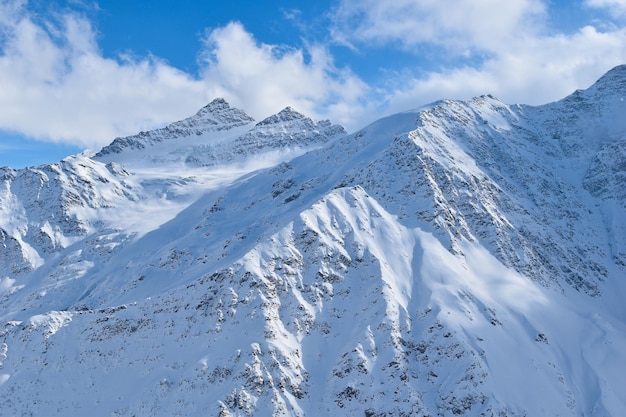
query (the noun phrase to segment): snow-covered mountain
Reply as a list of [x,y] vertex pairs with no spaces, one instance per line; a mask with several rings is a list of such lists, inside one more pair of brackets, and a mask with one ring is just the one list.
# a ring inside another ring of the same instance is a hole
[[141,162],[151,165],[158,164],[161,171],[164,164],[183,164],[187,167],[225,165],[250,162],[250,156],[271,158],[273,164],[282,159],[291,158],[305,150],[317,147],[336,137],[347,134],[344,128],[326,121],[316,122],[289,107],[274,115],[254,125],[254,119],[241,110],[232,107],[223,99],[215,99],[192,117],[171,124],[164,128],[124,138],[118,138],[95,155],[95,160],[111,162],[122,162],[136,166]]
[[71,156],[56,164],[21,170],[3,168],[0,173],[0,415],[181,416],[323,416],[620,416],[626,414],[626,305],[626,65],[613,69],[588,89],[544,106],[507,105],[489,95],[462,102],[446,100],[381,119],[352,134],[327,121],[316,122],[289,108],[258,123],[218,98],[190,118],[158,130],[115,140],[98,153]]

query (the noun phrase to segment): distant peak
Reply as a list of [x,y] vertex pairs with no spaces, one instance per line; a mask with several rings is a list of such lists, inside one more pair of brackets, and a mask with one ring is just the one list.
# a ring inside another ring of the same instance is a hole
[[622,64],[615,67],[608,71],[605,75],[605,76],[609,75],[614,76],[626,77],[626,64]]
[[626,88],[626,65],[620,65],[613,68],[607,72],[597,80],[593,87],[602,90],[608,89],[614,92],[618,92],[622,93]]
[[215,120],[215,121],[229,124],[235,121],[240,121],[246,123],[253,122],[254,120],[251,116],[247,115],[243,110],[231,107],[227,101],[223,98],[216,98],[199,110],[193,118],[198,118]]
[[219,97],[220,98],[216,98],[204,107],[218,108],[222,108],[226,109],[230,108],[230,106],[228,102],[223,98]]
[[197,115],[201,115],[218,110],[228,110],[231,108],[228,102],[223,98],[216,98],[202,108],[197,112]]
[[116,138],[110,145],[106,146],[94,156],[101,157],[108,154],[120,153],[129,148],[139,150],[152,146],[165,140],[187,137],[196,137],[205,133],[226,130],[252,123],[254,119],[242,110],[230,106],[224,98],[216,98],[198,111],[195,115],[168,125],[166,127],[122,138]]
[[297,111],[293,108],[291,106],[287,106],[277,114],[282,120],[289,120],[306,118],[307,117],[303,114]]
[[223,98],[221,97],[217,97],[219,98],[216,98],[209,103],[209,105],[228,105],[227,101]]
[[295,120],[308,119],[305,115],[296,111],[296,110],[289,106],[287,106],[282,110],[278,113],[267,118],[257,124],[257,126],[269,125],[278,123],[282,122],[286,122]]

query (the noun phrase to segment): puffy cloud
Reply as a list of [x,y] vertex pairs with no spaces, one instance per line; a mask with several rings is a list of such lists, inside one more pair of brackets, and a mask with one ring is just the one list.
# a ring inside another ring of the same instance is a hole
[[[77,144],[95,149],[109,142],[116,136],[132,134],[189,116],[213,98],[221,95],[259,119],[290,105],[315,117],[329,117],[328,110],[345,106],[358,107],[360,98],[367,86],[348,70],[335,68],[331,57],[323,47],[312,45],[307,51],[259,43],[237,22],[209,31],[204,42],[199,74],[186,73],[153,56],[137,59],[130,56],[104,57],[98,48],[94,30],[89,21],[77,14],[68,13],[58,14],[56,20],[38,21],[30,14],[24,2],[0,1],[0,109],[0,129],[15,131],[42,140]],[[345,110],[342,121],[350,121],[351,113]]]
[[499,49],[514,37],[527,32],[535,26],[538,19],[543,19],[546,9],[540,0],[509,0],[505,2],[498,0],[471,1],[461,0],[438,1],[434,0],[341,0],[333,14],[334,18],[333,34],[337,41],[349,44],[356,42],[372,42],[380,44],[399,43],[406,49],[425,42],[456,49],[477,47],[487,50]]
[[235,104],[239,104],[253,115],[267,115],[279,111],[288,104],[307,114],[322,117],[329,117],[350,124],[352,116],[347,110],[341,111],[344,106],[354,109],[362,106],[360,101],[369,88],[360,79],[349,70],[336,68],[327,49],[319,45],[312,45],[305,51],[288,47],[258,43],[244,28],[240,23],[231,23],[223,27],[211,31],[205,40],[204,67],[202,78],[219,86],[222,95]]
[[404,85],[391,89],[388,93],[389,111],[398,111],[443,98],[464,99],[479,95],[490,93],[509,103],[541,104],[559,99],[571,93],[576,89],[591,85],[599,76],[613,67],[626,62],[626,29],[610,32],[599,32],[595,28],[587,26],[571,36],[561,35],[531,39],[512,45],[509,49],[475,67],[465,66],[439,72],[431,72],[420,78],[406,78]]
[[[400,111],[442,98],[469,98],[475,95],[491,93],[510,103],[538,104],[560,98],[576,89],[589,85],[612,66],[626,62],[626,30],[613,23],[600,29],[589,25],[567,35],[548,25],[550,20],[546,2],[539,0],[482,1],[452,0],[444,2],[433,0],[340,0],[332,15],[331,33],[335,40],[356,49],[363,63],[371,50],[392,50],[420,70],[399,69],[380,61],[371,64],[384,69],[384,76],[368,85],[348,67],[337,65],[331,52],[337,50],[319,43],[309,43],[304,49],[261,43],[238,22],[208,30],[199,47],[198,73],[193,74],[176,69],[158,57],[102,56],[90,20],[71,12],[50,14],[46,20],[31,13],[23,0],[0,0],[0,129],[8,129],[36,138],[97,148],[111,141],[115,136],[132,134],[189,116],[213,98],[220,96],[259,119],[276,112],[288,105],[314,117],[331,119],[353,130],[385,113]],[[419,68],[423,61],[418,52],[423,45],[451,56],[437,68]],[[588,6],[622,8],[625,0],[586,0]]]
[[[370,50],[372,45],[414,54],[417,67],[422,59],[419,55],[424,46],[444,51],[449,55],[446,65],[423,71],[418,75],[408,70],[398,72],[383,88],[387,113],[403,110],[443,98],[464,99],[483,94],[491,93],[510,103],[540,104],[561,98],[577,89],[587,86],[612,67],[626,62],[626,29],[610,25],[604,32],[592,26],[586,26],[571,34],[560,33],[557,28],[548,26],[549,19],[547,5],[538,0],[485,1],[477,2],[454,0],[443,2],[431,0],[391,0],[383,2],[372,0],[341,0],[335,15],[333,32],[338,42],[346,43],[357,49]],[[598,4],[624,4],[624,0],[587,0]]]
[[135,61],[129,58],[113,59],[103,58],[97,46],[90,22],[77,15],[67,14],[61,16],[58,21],[35,22],[21,4],[3,2],[0,41],[0,83],[3,87],[0,97],[0,127],[45,140],[71,143],[95,147],[106,143],[117,135],[136,132],[144,128],[170,121],[177,112],[189,113],[199,105],[197,98],[208,95],[200,82],[153,57]]

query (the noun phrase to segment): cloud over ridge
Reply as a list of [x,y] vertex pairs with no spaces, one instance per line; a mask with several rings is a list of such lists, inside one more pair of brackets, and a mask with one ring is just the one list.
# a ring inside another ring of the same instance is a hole
[[[38,139],[97,148],[117,137],[156,127],[189,116],[213,98],[222,97],[260,119],[290,105],[316,118],[330,118],[352,130],[381,115],[412,108],[440,98],[467,98],[489,92],[508,102],[538,104],[559,98],[577,88],[584,88],[613,66],[626,62],[626,28],[622,20],[626,6],[624,0],[585,0],[585,6],[607,12],[616,19],[605,25],[586,23],[568,33],[551,23],[549,2],[541,0],[514,0],[504,3],[494,0],[479,3],[456,0],[449,2],[391,0],[387,2],[338,0],[330,11],[326,38],[309,38],[303,32],[304,46],[264,43],[238,21],[231,21],[207,30],[198,46],[197,70],[193,73],[173,67],[164,57],[127,55],[105,56],[98,44],[97,29],[85,15],[68,10],[42,17],[35,14],[26,1],[0,0],[0,83],[4,88],[0,100],[0,129],[14,131]],[[364,56],[383,49],[409,57],[416,66],[395,68],[392,63],[372,62],[385,69],[384,76],[371,81],[344,57],[351,53]],[[444,58],[438,65],[419,65],[429,58],[419,56],[425,47]]]

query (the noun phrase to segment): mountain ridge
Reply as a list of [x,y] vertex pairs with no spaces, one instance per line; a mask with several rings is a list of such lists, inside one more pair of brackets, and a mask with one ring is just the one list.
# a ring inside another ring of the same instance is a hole
[[228,130],[248,124],[253,123],[254,119],[241,110],[232,107],[222,98],[216,98],[198,111],[195,115],[177,122],[172,123],[163,128],[147,132],[141,132],[137,135],[121,138],[117,138],[110,144],[102,148],[95,156],[101,157],[111,153],[121,153],[125,148],[138,149],[143,149],[150,145],[166,140],[182,136],[191,136],[195,135],[199,136],[208,132]]
[[[231,172],[201,156],[196,164],[172,155],[176,148],[164,147],[167,157],[120,164],[109,155],[69,157],[57,170],[3,171],[0,226],[6,249],[26,244],[41,258],[26,269],[4,267],[0,272],[0,400],[12,415],[42,414],[147,415],[308,415],[425,416],[620,415],[626,408],[618,390],[626,381],[620,371],[626,364],[625,251],[626,198],[623,192],[626,127],[615,114],[624,114],[620,98],[626,94],[626,67],[617,67],[588,89],[543,106],[508,105],[489,95],[465,101],[444,100],[384,118],[349,134],[328,122],[315,122],[289,108],[254,125],[237,126],[228,137],[194,135],[203,140],[220,140],[233,157]],[[60,181],[71,197],[60,200],[61,211],[25,208],[41,203],[42,185]],[[239,161],[301,144],[302,150],[257,168],[242,169]],[[39,231],[54,238],[55,245],[39,245],[35,237]],[[55,221],[58,217],[70,219],[67,230]],[[56,383],[62,383],[64,396],[56,394]],[[147,148],[122,152],[154,152]]]
[[94,155],[94,159],[104,162],[122,161],[126,164],[137,164],[137,160],[142,160],[149,165],[158,165],[169,164],[193,166],[197,167],[241,163],[254,154],[259,156],[274,153],[279,160],[284,157],[280,154],[292,153],[291,157],[312,147],[321,146],[329,140],[346,133],[342,126],[332,124],[327,120],[316,122],[290,107],[255,124],[253,119],[241,110],[231,107],[222,97],[214,100],[191,117],[171,124],[165,128],[124,138],[118,138]]

